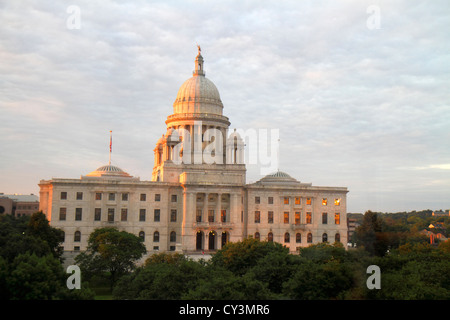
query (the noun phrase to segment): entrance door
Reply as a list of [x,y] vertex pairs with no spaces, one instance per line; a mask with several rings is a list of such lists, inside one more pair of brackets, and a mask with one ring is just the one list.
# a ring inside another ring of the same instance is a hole
[[209,244],[208,249],[211,250],[215,250],[215,245],[216,235],[215,231],[210,231],[209,236]]
[[196,250],[203,250],[203,241],[204,233],[202,231],[198,231],[196,237]]
[[227,232],[222,232],[221,247],[222,249],[225,246],[228,241],[228,236]]

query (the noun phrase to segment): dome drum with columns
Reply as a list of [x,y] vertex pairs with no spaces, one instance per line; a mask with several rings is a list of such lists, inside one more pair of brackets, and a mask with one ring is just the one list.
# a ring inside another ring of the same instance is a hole
[[[195,59],[195,69],[192,77],[185,81],[179,89],[173,107],[173,114],[168,116],[166,121],[167,129],[166,134],[159,139],[154,150],[155,158],[152,180],[159,181],[180,182],[181,175],[184,174],[183,181],[197,181],[201,177],[194,178],[193,175],[198,175],[199,168],[203,174],[208,174],[211,183],[236,183],[236,170],[240,171],[240,183],[245,184],[245,168],[239,160],[243,160],[244,144],[238,136],[233,150],[227,147],[228,140],[229,119],[223,115],[223,106],[218,89],[213,82],[206,78],[204,68],[204,61],[199,48],[199,52]],[[214,149],[214,155],[218,157],[214,165],[235,165],[240,167],[232,169],[233,175],[226,174],[222,171],[217,175],[217,168],[202,162],[203,167],[192,167],[193,163],[200,164],[196,160],[210,143],[205,134],[210,129],[216,129],[221,135],[221,145]],[[174,134],[175,130],[189,133],[190,146],[183,145],[179,155],[173,153],[178,151],[175,146],[182,141],[189,141],[184,137],[180,138],[178,132]],[[174,166],[174,159],[178,156],[184,156],[182,165]],[[241,154],[238,156],[230,156],[231,153]],[[196,147],[196,143],[202,147]]]

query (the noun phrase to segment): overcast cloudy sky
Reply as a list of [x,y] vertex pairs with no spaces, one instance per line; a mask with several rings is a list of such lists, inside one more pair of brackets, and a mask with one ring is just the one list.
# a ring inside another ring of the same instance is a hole
[[[94,1],[12,1],[0,0],[0,193],[39,193],[38,181],[55,177],[78,178],[107,163],[109,154],[109,130],[113,131],[113,164],[144,180],[150,180],[153,163],[153,149],[157,140],[165,131],[165,118],[173,112],[172,105],[181,84],[192,75],[198,42],[202,48],[207,77],[217,85],[232,128],[280,129],[280,169],[301,181],[321,186],[348,186],[348,212],[363,212],[369,209],[386,212],[428,209],[450,209],[450,5],[448,0],[418,1],[361,1]],[[247,182],[254,182],[262,177],[258,166],[248,165]]]

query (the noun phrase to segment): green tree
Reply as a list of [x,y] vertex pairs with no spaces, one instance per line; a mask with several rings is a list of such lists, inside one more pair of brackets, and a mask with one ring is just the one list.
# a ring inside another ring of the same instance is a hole
[[207,276],[205,272],[205,267],[199,263],[179,256],[170,258],[168,254],[158,255],[156,259],[148,261],[145,265],[137,269],[132,273],[121,278],[118,282],[113,291],[113,295],[115,299],[124,299],[167,300],[180,299],[191,289],[196,287],[199,280]]
[[200,278],[196,286],[191,288],[188,293],[183,295],[183,299],[196,300],[263,300],[274,299],[277,297],[268,288],[267,284],[262,279],[257,279],[255,273],[249,272],[241,276],[235,275],[232,272],[221,267],[215,267],[211,266],[207,268],[206,277]]
[[55,257],[59,259],[61,258],[63,252],[63,248],[61,245],[64,239],[63,231],[55,228],[51,227],[45,215],[41,210],[31,215],[30,219],[27,226],[27,233],[32,236],[40,239],[46,242],[50,250]]
[[257,264],[258,260],[266,256],[271,252],[278,252],[281,254],[287,255],[289,253],[289,249],[276,242],[262,241],[251,238],[247,238],[242,241],[229,243],[222,249],[217,251],[217,253],[211,259],[213,265],[222,267],[238,275],[244,275],[249,269]]
[[94,230],[90,235],[88,241],[88,246],[86,251],[79,254],[75,259],[83,274],[88,278],[96,274],[100,274],[107,272],[109,275],[110,284],[112,289],[118,278],[130,272],[135,268],[135,264],[146,252],[145,246],[140,238],[130,233],[123,231],[119,231],[115,228],[108,227]]
[[28,300],[48,300],[54,298],[55,293],[62,288],[62,280],[64,277],[63,270],[59,261],[50,254],[46,256],[40,257],[34,254],[26,253],[17,256],[14,260],[11,266],[11,270],[6,281],[6,287],[8,288],[10,296],[9,299]]
[[370,253],[374,255],[383,256],[386,252],[388,248],[386,234],[382,232],[382,220],[377,213],[371,211],[367,211],[364,215],[362,223],[356,230],[357,245],[362,246]]
[[335,299],[344,295],[346,291],[351,289],[353,284],[353,277],[348,266],[335,260],[320,264],[316,263],[311,260],[304,259],[303,263],[298,266],[292,278],[287,281],[283,284],[283,291],[286,296],[291,299],[308,300]]

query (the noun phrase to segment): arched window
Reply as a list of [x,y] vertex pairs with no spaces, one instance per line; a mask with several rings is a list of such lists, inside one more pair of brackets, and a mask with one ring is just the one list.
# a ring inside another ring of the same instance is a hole
[[289,243],[290,241],[290,236],[289,232],[286,232],[284,236],[284,241],[285,243]]
[[337,233],[335,235],[335,242],[340,242],[340,235],[341,234]]
[[273,242],[273,233],[271,232],[269,232],[268,236],[268,240],[269,242]]
[[170,234],[170,242],[176,242],[176,232],[174,231],[173,230]]
[[153,242],[159,242],[160,235],[158,231],[155,231],[153,235]]
[[141,238],[144,242],[145,240],[145,233],[146,232],[143,231],[139,232],[139,238]]
[[322,242],[327,242],[328,241],[328,237],[326,233],[325,232],[322,236]]
[[311,233],[308,233],[307,238],[307,243],[312,243],[313,242],[313,238]]
[[296,243],[301,243],[301,234],[300,233],[296,233]]
[[80,242],[81,240],[81,233],[80,231],[76,231],[74,234],[74,242]]
[[255,237],[256,240],[260,240],[260,233],[258,232],[256,232],[254,237]]

